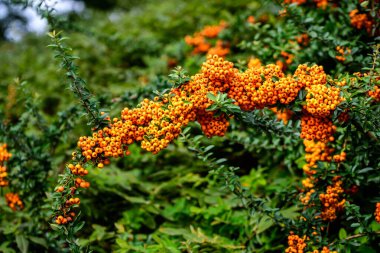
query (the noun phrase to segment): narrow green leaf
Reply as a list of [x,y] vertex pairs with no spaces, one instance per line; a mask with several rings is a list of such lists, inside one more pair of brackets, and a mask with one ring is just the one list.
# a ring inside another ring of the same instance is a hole
[[18,247],[22,253],[26,253],[28,252],[29,242],[25,236],[25,235],[18,234],[17,236],[16,234],[16,243]]

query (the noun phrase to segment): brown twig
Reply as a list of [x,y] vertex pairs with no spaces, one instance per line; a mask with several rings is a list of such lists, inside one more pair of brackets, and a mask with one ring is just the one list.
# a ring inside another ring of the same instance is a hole
[[[367,236],[368,236],[368,233],[359,233],[361,234],[357,234],[350,236],[346,237],[348,238],[342,239],[346,241],[362,237]],[[339,241],[335,241],[333,242],[328,245],[329,247],[337,243],[339,243]],[[374,234],[379,235],[380,235],[380,231],[375,231]]]

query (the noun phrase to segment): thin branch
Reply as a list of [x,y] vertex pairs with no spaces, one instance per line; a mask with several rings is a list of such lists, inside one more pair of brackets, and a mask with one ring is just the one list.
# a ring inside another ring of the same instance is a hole
[[378,45],[374,46],[373,59],[373,60],[370,72],[370,78],[369,83],[371,86],[372,82],[374,76],[375,70],[375,66],[376,68],[379,52],[380,48],[380,44],[376,44]]
[[[342,242],[340,241],[347,241],[358,238],[366,236],[368,236],[368,233],[361,233],[357,234],[349,236],[346,238],[342,240],[338,240],[333,242],[328,245],[329,247],[338,243],[338,244]],[[376,231],[372,233],[375,233],[373,234],[380,235],[380,231]]]

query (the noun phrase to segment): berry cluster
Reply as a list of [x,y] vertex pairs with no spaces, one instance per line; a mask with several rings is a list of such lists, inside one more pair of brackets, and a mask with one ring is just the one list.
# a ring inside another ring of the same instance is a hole
[[346,56],[350,54],[351,54],[351,49],[346,47],[338,46],[337,45],[336,50],[338,54],[334,57],[339,61],[344,62],[346,60]]
[[81,178],[76,178],[75,181],[75,187],[77,188],[81,187],[82,188],[88,188],[90,187],[90,183]]
[[324,141],[322,142],[334,141],[334,139],[333,134],[334,134],[336,130],[336,126],[334,126],[331,120],[327,118],[322,118],[314,117],[310,115],[306,114],[304,114],[301,119],[301,133],[300,137],[304,139],[311,140]]
[[237,102],[235,103],[240,106],[242,110],[249,111],[256,109],[261,109],[265,107],[274,105],[278,102],[286,104],[291,102],[295,97],[293,99],[292,95],[298,92],[299,88],[295,82],[288,82],[280,68],[273,64],[271,64],[264,67],[260,67],[256,69],[247,69],[244,73],[236,72],[235,76],[229,86],[228,95]]
[[194,106],[195,118],[201,125],[203,132],[207,137],[216,136],[224,136],[225,133],[229,125],[228,119],[225,114],[217,117],[214,117],[214,112],[209,112],[205,110],[212,104],[212,101],[207,98],[208,93],[226,92],[229,88],[229,84],[233,81],[235,75],[238,71],[234,68],[232,63],[224,60],[216,55],[212,56],[209,55],[206,62],[202,64],[201,73],[198,74],[192,77],[191,81],[184,86],[184,91],[189,94],[189,101]]
[[[306,251],[307,245],[306,241],[310,240],[309,239],[309,238],[305,236],[299,237],[301,236],[296,235],[292,232],[290,232],[290,234],[288,237],[288,248],[284,251],[287,253],[302,253],[306,252]],[[327,247],[325,246],[321,249],[323,250],[313,250],[312,253],[337,253],[337,251],[329,251],[331,250]],[[309,251],[307,251],[307,252],[311,252]]]
[[375,219],[379,224],[380,222],[380,203],[376,203],[376,209],[374,215],[375,215]]
[[367,33],[371,33],[372,27],[374,23],[371,19],[368,14],[364,13],[359,13],[359,10],[357,9],[353,9],[349,14],[351,25],[357,29],[366,29]]
[[68,167],[73,175],[75,175],[84,176],[88,174],[88,170],[84,169],[81,164],[72,165],[74,164],[70,164],[66,167]]
[[376,102],[380,102],[380,87],[378,86],[374,86],[374,89],[368,92],[368,95],[373,98]]
[[[315,189],[311,189],[304,194],[300,196],[300,200],[303,205],[308,206],[311,199],[312,194],[314,194],[316,192]],[[305,182],[306,186],[309,186],[307,187],[312,188],[314,186],[312,182],[313,181],[307,181],[309,182]],[[306,178],[310,180],[312,178]]]
[[[326,8],[328,5],[328,0],[313,0],[313,1],[316,5],[317,7],[322,9],[326,9]],[[284,0],[283,2],[286,4],[290,4],[295,3],[299,5],[305,4],[308,1],[306,0]]]
[[[75,217],[75,213],[72,209],[72,207],[74,207],[80,204],[80,199],[77,197],[73,197],[76,193],[77,188],[81,187],[84,188],[88,188],[90,185],[90,183],[79,177],[74,179],[73,186],[71,187],[65,186],[60,186],[56,187],[55,191],[62,194],[64,201],[63,205],[59,208],[60,212],[60,215],[56,215],[55,222],[60,225],[61,224],[65,224],[70,222],[73,221],[74,217]],[[68,188],[68,194],[64,191]],[[69,164],[68,167],[71,167],[72,164]]]
[[7,169],[5,165],[5,161],[6,162],[11,158],[11,154],[7,151],[7,145],[5,144],[0,144],[0,187],[4,187],[8,185],[8,181],[6,180],[7,174]]
[[64,216],[60,215],[56,218],[56,223],[60,225],[61,224],[67,224],[69,222],[73,221],[73,218],[76,216],[75,212],[70,212],[70,213]]
[[[168,144],[178,137],[181,131],[181,127],[187,125],[190,121],[194,121],[196,115],[194,111],[194,106],[187,100],[188,98],[186,92],[177,90],[172,91],[167,100],[164,98],[163,102],[154,102],[145,100],[145,104],[148,111],[151,109],[151,115],[147,115],[144,120],[141,118],[142,121],[147,120],[143,125],[137,127],[138,135],[136,141],[142,140],[141,143],[141,147],[146,150],[155,154],[168,146]],[[136,124],[132,121],[133,126]],[[143,106],[140,108],[144,108],[144,104]],[[123,117],[124,119],[129,117]]]
[[305,89],[308,93],[306,97],[306,103],[304,106],[304,113],[301,118],[301,138],[311,140],[323,141],[325,142],[334,140],[333,134],[335,133],[336,129],[331,120],[331,113],[343,100],[340,96],[340,89],[337,87],[326,86],[326,75],[321,66],[317,66],[309,67],[305,65],[300,65],[295,72],[295,76],[298,77],[297,83],[301,83],[301,87],[305,87]]
[[376,102],[380,102],[380,78],[379,73],[374,72],[372,77],[369,72],[365,73],[355,72],[353,75],[356,77],[352,77],[350,81],[355,82],[359,79],[357,78],[362,78],[369,77],[370,75],[370,80],[373,80],[375,85],[374,86],[372,90],[368,91],[368,96],[372,97],[372,99]]
[[295,3],[299,5],[301,5],[307,2],[307,0],[284,0],[283,2],[286,4],[291,4]]
[[307,189],[313,188],[314,186],[314,178],[312,177],[308,177],[302,180],[302,185]]
[[312,85],[325,85],[327,80],[327,77],[324,71],[322,66],[319,66],[315,65],[311,67],[310,67],[305,64],[300,64],[302,65],[299,65],[294,74],[294,76],[298,77],[298,78],[297,82],[301,83],[303,88],[304,87],[309,87]]
[[219,25],[216,25],[206,26],[198,33],[204,37],[209,38],[216,38],[222,30],[226,28],[227,26],[227,24],[224,20],[220,21]]
[[338,251],[330,251],[330,249],[328,247],[324,246],[321,251],[317,250],[314,250],[313,253],[338,253]]
[[227,131],[229,124],[228,120],[225,115],[217,116],[219,117],[214,117],[214,113],[210,112],[206,112],[201,114],[197,116],[197,120],[201,125],[202,130],[205,135],[210,138],[210,137],[215,136],[224,136]]
[[78,198],[72,198],[68,199],[65,203],[66,207],[69,207],[75,205],[79,205],[80,203],[80,199]]
[[7,204],[13,211],[22,210],[24,207],[23,203],[19,197],[20,196],[16,193],[6,193],[5,196]]
[[249,15],[246,21],[251,24],[254,24],[255,22],[256,21],[254,16],[250,15],[250,17]]
[[304,172],[308,175],[313,175],[317,172],[313,169],[317,167],[316,164],[319,161],[325,161],[330,162],[332,159],[331,155],[334,151],[334,149],[329,147],[328,147],[327,143],[323,142],[317,142],[308,140],[304,140],[305,152],[306,152],[305,157],[307,164],[305,164],[303,168]]
[[338,116],[338,120],[340,123],[344,123],[348,122],[349,118],[350,120],[350,116],[347,109],[346,111],[345,111],[339,114],[341,115]]
[[275,107],[270,109],[275,113],[277,118],[279,121],[283,121],[283,122],[286,126],[289,120],[290,120],[293,115],[293,112],[291,110],[287,109],[279,110]]
[[291,232],[289,236],[288,237],[288,248],[284,251],[287,253],[303,253],[305,248],[307,247],[307,245],[305,241],[307,240],[306,236],[300,237]]
[[[163,95],[152,100],[144,99],[135,109],[124,108],[121,113],[121,118],[109,119],[109,126],[95,132],[90,136],[83,136],[78,139],[78,152],[73,153],[74,162],[66,165],[71,174],[70,178],[73,182],[67,182],[55,190],[62,194],[62,204],[55,221],[65,225],[63,218],[67,218],[67,213],[72,212],[71,207],[80,202],[75,196],[77,187],[88,188],[91,184],[82,178],[89,173],[86,164],[91,163],[100,168],[110,163],[110,159],[129,155],[128,146],[134,143],[140,143],[141,148],[156,154],[167,146],[180,135],[182,128],[192,121],[198,121],[206,137],[224,136],[229,125],[229,117],[225,113],[216,117],[215,112],[205,110],[214,103],[208,97],[209,92],[215,95],[219,92],[227,93],[242,110],[250,111],[267,107],[273,107],[279,104],[287,105],[293,102],[298,96],[299,91],[304,88],[310,89],[309,93],[316,97],[321,104],[316,105],[310,96],[307,101],[302,118],[302,129],[301,138],[333,141],[332,133],[336,130],[328,116],[340,101],[338,88],[325,86],[326,80],[326,75],[321,67],[300,65],[293,76],[286,76],[279,67],[273,64],[248,69],[242,72],[235,68],[232,63],[216,55],[208,55],[199,73],[191,77],[189,81]],[[328,93],[331,97],[325,97],[319,94],[320,90]],[[289,119],[291,112],[286,110],[285,122]],[[58,219],[59,215],[63,217]]]
[[302,34],[296,37],[295,38],[298,44],[305,47],[308,46],[308,45],[310,41],[310,39],[307,33],[303,33],[305,34]]
[[318,8],[320,8],[324,10],[328,5],[328,0],[314,0],[314,1]]
[[225,56],[229,53],[229,47],[226,43],[221,40],[217,40],[214,47],[212,47],[212,42],[207,39],[212,39],[217,37],[221,31],[227,27],[227,22],[221,21],[219,25],[211,26],[207,26],[203,28],[200,32],[196,32],[193,36],[185,36],[185,43],[193,47],[193,54],[203,54],[205,53],[214,55]]
[[333,180],[333,185],[329,185],[326,190],[326,193],[323,193],[319,195],[319,197],[323,207],[322,209],[321,218],[326,221],[334,221],[337,217],[337,213],[343,210],[345,202],[345,199],[341,197],[342,193],[344,193],[344,189],[342,187],[343,182],[341,181],[339,177],[335,177]]
[[[304,206],[316,205],[314,203],[310,203],[311,197],[316,191],[314,188],[315,183],[319,180],[313,176],[317,173],[316,169],[317,167],[316,163],[319,161],[326,162],[332,162],[330,161],[339,162],[343,162],[346,158],[346,152],[341,152],[340,154],[332,155],[335,151],[334,148],[329,147],[328,143],[322,142],[317,142],[306,140],[304,140],[305,150],[306,154],[305,155],[305,159],[307,163],[303,167],[304,172],[308,177],[301,182],[304,187],[306,189],[302,191],[306,192],[300,195],[300,200]],[[323,206],[325,204],[322,202]]]
[[207,42],[206,38],[202,36],[199,34],[194,34],[194,36],[193,37],[189,36],[189,35],[185,37],[185,40],[186,44],[187,44],[194,47],[193,52],[193,54],[196,54],[207,53],[211,46],[209,42]]
[[247,68],[253,69],[258,68],[262,66],[262,64],[260,60],[260,59],[252,57],[251,57],[248,62],[247,66],[249,67]]
[[337,154],[333,156],[333,158],[334,162],[338,163],[342,162],[346,160],[346,153],[344,152],[339,153],[341,154]]
[[322,85],[316,84],[318,85],[311,85],[310,87],[306,87],[306,90],[308,93],[306,97],[306,104],[304,107],[305,110],[312,115],[319,118],[326,118],[330,115],[332,111],[334,111],[338,104],[340,104],[343,100],[339,95],[341,89],[334,87],[329,87]]
[[294,56],[294,55],[289,53],[285,51],[281,51],[280,55],[285,59],[285,63],[288,65],[289,65],[293,62]]
[[207,54],[212,55],[217,55],[223,57],[229,54],[230,51],[228,43],[225,42],[221,40],[217,40],[215,46],[210,48],[207,53]]

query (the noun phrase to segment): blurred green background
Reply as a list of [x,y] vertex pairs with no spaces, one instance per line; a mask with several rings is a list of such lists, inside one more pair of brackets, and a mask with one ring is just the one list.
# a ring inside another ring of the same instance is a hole
[[[305,31],[295,23],[279,17],[277,12],[282,8],[274,1],[226,0],[193,0],[189,1],[169,0],[87,0],[85,1],[67,1],[67,6],[74,4],[74,11],[58,12],[61,23],[57,28],[70,38],[66,43],[73,49],[72,54],[78,56],[79,73],[100,104],[113,117],[118,117],[122,108],[134,106],[144,97],[152,97],[154,90],[170,87],[167,76],[176,65],[181,65],[191,74],[197,73],[206,56],[191,54],[192,49],[184,41],[185,35],[191,35],[208,25],[217,25],[222,19],[230,25],[218,38],[231,42],[231,52],[227,59],[235,62],[237,67],[244,70],[250,57],[258,57],[266,64],[275,63],[284,50],[298,55],[286,70],[289,74],[301,63],[308,62],[322,64],[328,73],[337,76],[344,71],[356,72],[372,59],[367,54],[370,50],[366,43],[372,39],[348,26],[339,27],[332,24],[349,23],[348,15],[332,15],[316,9],[301,16],[312,38],[324,38],[312,40],[308,49],[294,48],[288,42]],[[208,172],[207,162],[196,159],[183,143],[177,141],[167,149],[155,156],[140,150],[137,146],[131,145],[132,156],[116,161],[103,170],[91,169],[88,179],[92,186],[81,194],[81,207],[86,225],[79,236],[81,245],[90,246],[96,252],[281,252],[287,242],[284,229],[266,216],[257,215],[249,216],[238,199],[212,174]],[[0,109],[4,114],[8,123],[17,125],[27,106],[26,100],[30,99],[47,124],[54,122],[63,112],[80,105],[68,88],[65,71],[61,69],[52,49],[47,47],[51,42],[44,32],[37,34],[31,32],[22,6],[3,0],[0,4],[4,14],[0,18]],[[227,165],[241,167],[237,172],[243,184],[256,196],[266,199],[271,207],[282,207],[284,216],[292,219],[298,217],[300,209],[290,199],[295,200],[302,175],[301,169],[305,162],[302,141],[291,136],[277,136],[233,122],[226,138],[202,138],[202,145],[214,145],[214,157],[227,159]],[[78,137],[92,133],[85,118],[78,113],[71,112],[73,116],[70,120],[73,129],[61,136],[53,150],[47,151],[41,143],[41,152],[46,152],[51,165],[46,177],[46,194],[43,208],[27,205],[36,199],[24,189],[25,211],[14,213],[7,209],[2,199],[0,216],[0,252],[65,252],[64,242],[51,234],[49,192],[53,191],[59,173],[70,158]],[[337,45],[353,47],[353,53],[346,64],[335,61],[335,49]],[[38,128],[38,117],[26,127],[25,135],[44,136],[44,131]],[[21,169],[13,171],[10,163],[10,176],[19,183],[28,182]],[[349,1],[343,3],[342,12],[352,8],[356,3]],[[247,24],[246,19],[252,15],[259,21],[255,24]],[[201,134],[199,126],[193,123],[192,135]],[[299,123],[291,124],[287,127],[299,130]],[[274,119],[273,113],[265,110],[265,115]],[[36,230],[36,216],[41,226]]]

